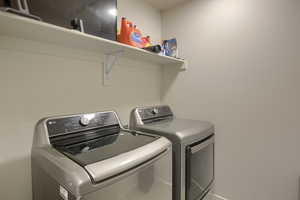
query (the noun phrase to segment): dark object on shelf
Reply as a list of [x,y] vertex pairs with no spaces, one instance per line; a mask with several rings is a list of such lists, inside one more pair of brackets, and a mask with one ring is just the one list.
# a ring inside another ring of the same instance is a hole
[[84,33],[85,32],[84,29],[83,20],[76,18],[72,20],[71,21],[71,25],[75,31],[76,30],[77,30]]
[[[27,0],[29,9],[31,13],[40,17],[46,22],[59,26],[72,29],[74,28],[74,24],[72,22],[75,18],[82,20],[82,24],[84,25],[84,32],[90,34],[112,40],[116,41],[117,29],[117,0]],[[77,31],[79,26],[75,24]]]
[[0,10],[22,16],[41,21],[41,18],[30,14],[28,6],[27,0],[0,0]]
[[151,46],[143,48],[145,50],[155,53],[160,53],[162,50],[161,45],[154,45],[156,46]]

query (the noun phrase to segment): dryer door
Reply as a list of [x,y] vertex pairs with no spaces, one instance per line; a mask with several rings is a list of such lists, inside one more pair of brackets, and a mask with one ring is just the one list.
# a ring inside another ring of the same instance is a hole
[[203,141],[201,141],[193,144],[187,147],[186,152],[186,200],[195,200],[202,199],[206,194],[209,190],[212,183],[214,179],[214,136],[211,136]]

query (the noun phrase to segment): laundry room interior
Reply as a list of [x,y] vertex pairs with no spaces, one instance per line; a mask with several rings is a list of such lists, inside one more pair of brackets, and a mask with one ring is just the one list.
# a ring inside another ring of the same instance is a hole
[[[0,116],[2,129],[0,135],[0,199],[14,200],[177,200],[300,200],[300,144],[300,78],[300,0],[88,0],[84,1],[76,0],[0,0]],[[102,33],[97,25],[101,24]]]

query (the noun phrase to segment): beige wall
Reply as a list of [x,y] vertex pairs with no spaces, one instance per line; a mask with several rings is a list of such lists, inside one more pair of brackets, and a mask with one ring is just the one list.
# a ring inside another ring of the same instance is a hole
[[163,37],[176,37],[179,41],[180,54],[188,59],[190,64],[188,71],[178,74],[165,67],[164,78],[163,102],[170,104],[175,109],[175,113],[181,117],[201,119],[213,121],[216,126],[216,179],[215,192],[232,200],[298,200],[300,165],[300,132],[299,128],[300,120],[300,22],[300,0],[193,0],[186,4],[169,11],[163,13]]
[[[35,123],[41,118],[46,116],[115,109],[120,115],[123,122],[127,123],[130,109],[137,105],[152,104],[160,104],[161,72],[161,67],[132,60],[121,59],[113,70],[111,86],[103,87],[102,82],[102,69],[103,55],[93,52],[83,51],[29,41],[7,37],[0,37],[0,92],[1,96],[0,113],[1,128],[0,135],[0,180],[0,199],[13,200],[31,200],[30,151]],[[147,12],[138,12],[138,14],[127,5],[120,3],[120,13],[139,16],[139,22],[147,27],[147,22],[160,24],[160,13],[138,1],[134,2],[136,6],[147,7]],[[160,41],[160,37],[155,30],[156,39]],[[160,25],[155,28],[160,32]]]

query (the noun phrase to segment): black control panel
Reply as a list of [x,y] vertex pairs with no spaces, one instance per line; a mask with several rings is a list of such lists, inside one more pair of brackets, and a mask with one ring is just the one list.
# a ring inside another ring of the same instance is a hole
[[98,128],[110,126],[120,126],[119,123],[118,119],[115,113],[113,112],[102,112],[100,113],[95,113],[78,115],[66,117],[56,118],[48,120],[46,123],[49,135],[49,137],[52,137],[60,135],[88,130]]
[[173,115],[173,114],[170,107],[168,106],[157,106],[153,107],[150,107],[138,109],[138,113],[142,120],[142,121],[146,121],[146,120],[159,118],[172,117]]

